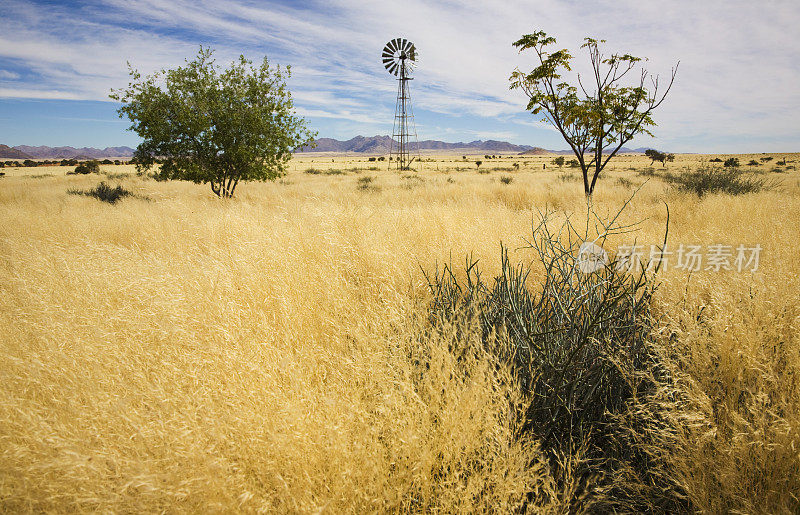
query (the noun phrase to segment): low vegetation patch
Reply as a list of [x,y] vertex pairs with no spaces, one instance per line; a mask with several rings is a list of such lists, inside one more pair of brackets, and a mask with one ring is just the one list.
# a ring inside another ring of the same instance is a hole
[[69,175],[81,174],[100,173],[100,165],[99,161],[95,160],[90,161],[82,162],[78,164],[72,172],[66,173]]
[[132,191],[127,190],[120,185],[113,187],[110,186],[103,181],[99,183],[96,187],[89,190],[69,190],[68,193],[76,195],[83,195],[93,197],[99,200],[112,204],[114,204],[123,198],[131,196],[136,196]]
[[380,191],[380,187],[374,183],[375,178],[371,176],[363,176],[358,179],[357,184],[357,189],[361,191],[370,191],[375,192]]
[[664,174],[663,176],[666,181],[675,185],[681,190],[693,192],[699,197],[712,193],[722,193],[732,195],[739,195],[758,192],[764,190],[773,188],[775,185],[764,178],[745,173],[736,166],[729,166],[721,168],[705,165],[693,170],[686,170],[678,174]]

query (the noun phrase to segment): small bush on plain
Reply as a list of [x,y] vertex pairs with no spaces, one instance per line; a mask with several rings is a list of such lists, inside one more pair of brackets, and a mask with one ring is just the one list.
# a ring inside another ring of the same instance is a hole
[[88,161],[79,163],[71,174],[81,174],[100,173],[100,163],[95,160]]
[[763,178],[752,177],[747,175],[736,167],[721,168],[710,166],[701,166],[695,170],[688,170],[678,174],[669,174],[665,176],[666,180],[683,190],[693,192],[699,197],[711,193],[722,193],[732,195],[739,195],[758,192],[766,189],[770,189],[773,185]]
[[133,193],[125,189],[120,184],[113,188],[104,182],[100,182],[95,188],[85,191],[75,190],[71,190],[67,193],[81,195],[90,196],[102,201],[112,204],[114,204],[123,198],[134,195]]

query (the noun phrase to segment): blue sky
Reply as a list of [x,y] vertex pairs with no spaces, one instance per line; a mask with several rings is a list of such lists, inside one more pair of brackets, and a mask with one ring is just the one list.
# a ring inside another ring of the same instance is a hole
[[280,2],[233,0],[107,0],[68,2],[4,0],[0,29],[0,142],[8,145],[135,146],[139,140],[116,115],[117,105],[108,99],[109,89],[124,87],[128,82],[126,61],[144,73],[179,65],[196,54],[200,44],[214,48],[218,62],[225,63],[242,54],[256,61],[266,54],[273,63],[293,65],[290,84],[298,111],[321,136],[338,138],[391,133],[397,83],[382,67],[379,53],[388,39],[403,36],[415,42],[421,57],[411,89],[419,138],[452,141],[497,139],[555,149],[566,148],[558,133],[524,110],[525,99],[520,92],[508,90],[508,78],[513,68],[531,69],[533,60],[510,46],[520,35],[541,29],[557,37],[559,46],[570,48],[576,56],[576,71],[585,70],[586,56],[578,47],[586,35],[608,40],[607,49],[648,57],[647,69],[664,76],[678,60],[682,61],[673,91],[656,114],[655,138],[638,138],[631,146],[651,146],[675,152],[800,152],[800,37],[800,3],[795,0],[681,0],[665,1],[638,0],[422,1],[386,2],[339,0],[320,2]]

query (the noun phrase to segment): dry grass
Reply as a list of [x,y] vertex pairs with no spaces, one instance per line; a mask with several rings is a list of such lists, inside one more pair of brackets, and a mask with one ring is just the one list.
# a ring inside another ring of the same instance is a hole
[[[525,400],[514,393],[508,373],[471,344],[467,363],[454,359],[452,335],[421,340],[418,320],[429,297],[422,271],[472,253],[488,277],[498,271],[500,241],[516,250],[530,233],[533,206],[581,214],[584,200],[578,183],[560,180],[550,156],[491,160],[497,167],[521,162],[509,185],[458,158],[423,163],[420,182],[395,172],[371,171],[380,190],[358,190],[359,174],[305,175],[306,168],[366,169],[376,163],[303,157],[283,182],[241,185],[232,201],[215,200],[207,186],[121,178],[124,187],[150,199],[126,198],[112,206],[66,190],[92,188],[106,176],[30,178],[14,172],[0,180],[0,505],[3,511],[275,511],[314,512],[513,510],[528,498],[540,511],[565,512],[581,491],[578,475],[555,475],[541,458],[536,440],[517,437],[516,414]],[[795,254],[800,228],[800,175],[787,171],[778,190],[733,197],[711,193],[700,200],[653,177],[642,188],[625,216],[644,221],[636,237],[647,244],[661,241],[667,201],[671,212],[671,243],[762,244],[761,267],[756,273],[666,271],[655,299],[664,354],[676,381],[636,408],[645,422],[655,402],[669,407],[670,418],[642,425],[651,435],[651,449],[687,493],[693,509],[704,512],[795,513],[800,507],[800,267]],[[594,202],[600,211],[613,211],[644,179],[626,168],[650,165],[643,157],[624,157],[600,184]],[[411,356],[424,345],[432,370],[421,377]],[[700,163],[698,156],[679,156],[672,170]],[[564,470],[579,469],[581,456],[566,456]],[[532,260],[527,250],[511,251],[513,260]]]

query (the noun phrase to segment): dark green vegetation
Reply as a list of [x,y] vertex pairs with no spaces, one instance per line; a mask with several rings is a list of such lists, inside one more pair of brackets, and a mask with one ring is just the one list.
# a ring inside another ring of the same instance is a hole
[[[505,249],[501,253],[501,273],[490,282],[483,278],[476,262],[468,260],[464,272],[456,272],[450,265],[427,280],[434,297],[429,309],[429,327],[434,333],[458,328],[461,343],[476,340],[470,336],[478,333],[480,342],[500,366],[509,365],[528,404],[519,425],[521,433],[534,433],[557,476],[578,476],[580,484],[593,484],[589,490],[572,492],[572,509],[608,512],[687,511],[684,492],[673,482],[662,459],[647,451],[664,442],[652,442],[653,428],[638,427],[646,423],[634,413],[641,410],[655,410],[647,424],[659,419],[656,395],[672,380],[663,365],[652,335],[656,325],[651,312],[651,299],[656,287],[653,276],[642,268],[625,269],[612,262],[591,273],[582,272],[577,257],[581,242],[595,239],[568,222],[554,233],[548,228],[549,218],[546,212],[534,229],[530,247],[534,254],[534,265],[512,264]],[[608,236],[629,229],[616,224],[617,216],[603,225],[597,241],[601,246]],[[419,355],[421,374],[425,374],[425,355]],[[583,460],[577,468],[569,457],[581,456]],[[532,276],[542,277],[541,284],[532,284]],[[547,273],[532,274],[535,268]]]
[[90,161],[82,162],[78,164],[72,172],[67,172],[70,174],[79,174],[100,173],[100,163],[94,159]]
[[100,182],[96,187],[86,191],[76,190],[69,190],[68,193],[78,195],[90,196],[107,203],[114,204],[123,198],[130,196],[135,196],[131,191],[127,190],[120,185],[113,188],[104,182]]
[[674,154],[663,153],[653,149],[647,149],[644,154],[651,159],[651,165],[657,161],[663,164],[661,165],[666,167],[666,163],[674,161],[675,157]]
[[699,197],[709,193],[723,193],[733,195],[738,195],[756,192],[772,188],[776,185],[762,177],[756,177],[741,170],[736,166],[729,166],[726,160],[726,166],[722,168],[709,165],[704,165],[692,170],[686,170],[681,173],[675,174],[668,173],[663,175],[663,179],[683,190],[693,192]]
[[575,154],[582,170],[585,195],[590,196],[603,169],[624,145],[638,134],[652,135],[648,128],[656,125],[651,114],[665,99],[674,82],[677,66],[672,71],[670,80],[663,92],[659,93],[658,77],[652,78],[652,89],[647,87],[651,77],[645,68],[641,70],[635,87],[625,86],[623,79],[638,66],[641,59],[628,54],[612,54],[607,57],[600,51],[599,44],[606,41],[586,38],[581,48],[588,49],[592,73],[589,80],[572,84],[565,81],[561,73],[571,71],[572,55],[565,49],[550,51],[548,47],[556,43],[556,39],[541,30],[524,36],[513,44],[521,52],[532,48],[540,64],[527,73],[515,69],[510,78],[511,89],[521,89],[529,99],[527,109],[536,115],[543,114],[543,120],[557,129]]
[[120,117],[127,116],[132,122],[131,129],[144,139],[133,155],[138,169],[148,171],[159,159],[163,162],[155,178],[160,179],[179,179],[210,184],[213,192],[220,197],[231,197],[239,181],[272,180],[284,174],[293,149],[309,144],[315,136],[307,128],[304,120],[294,115],[292,98],[284,80],[290,76],[290,68],[270,67],[266,57],[258,67],[242,56],[226,70],[219,69],[212,58],[212,51],[201,48],[196,58],[182,67],[161,72],[144,78],[134,69],[130,68],[131,82],[126,90],[112,91],[111,98],[124,103],[119,110]]

